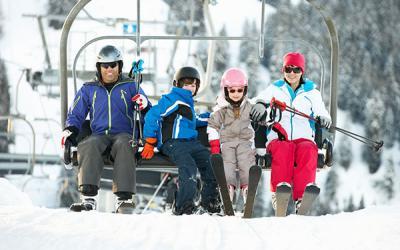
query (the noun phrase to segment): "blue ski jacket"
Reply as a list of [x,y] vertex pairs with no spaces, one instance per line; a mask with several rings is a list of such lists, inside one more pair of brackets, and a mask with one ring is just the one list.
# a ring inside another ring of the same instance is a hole
[[[80,130],[83,123],[89,112],[90,122],[90,126],[93,134],[100,135],[107,134],[132,133],[133,127],[133,117],[134,103],[130,100],[137,94],[136,85],[133,79],[124,77],[120,77],[116,84],[112,88],[110,92],[97,80],[84,83],[77,93],[67,115],[66,123],[66,127],[72,126]],[[146,96],[141,88],[138,93]],[[149,107],[151,107],[150,101],[149,103]]]
[[145,122],[143,134],[145,138],[157,138],[157,147],[160,149],[163,143],[169,139],[197,139],[198,134],[196,127],[208,126],[207,124],[210,113],[204,113],[200,115],[196,115],[194,108],[194,100],[190,91],[181,88],[173,87],[170,93],[162,96],[157,105],[154,105],[147,113],[145,117]]

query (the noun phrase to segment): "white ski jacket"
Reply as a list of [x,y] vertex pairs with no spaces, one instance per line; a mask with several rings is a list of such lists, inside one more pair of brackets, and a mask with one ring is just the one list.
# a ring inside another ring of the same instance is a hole
[[[321,93],[315,88],[315,84],[311,80],[305,79],[304,83],[295,91],[293,91],[290,85],[283,80],[279,80],[270,85],[265,91],[266,95],[254,99],[260,99],[269,104],[273,97],[278,101],[285,102],[287,106],[295,109],[312,117],[322,116],[329,117],[330,116],[322,100]],[[308,139],[314,141],[315,133],[315,122],[299,115],[296,115],[287,111],[283,111],[280,123],[286,131],[288,135],[288,139],[291,140],[302,138]],[[267,144],[278,137],[276,133],[269,130],[267,136],[268,140]],[[275,119],[279,119],[278,115]]]

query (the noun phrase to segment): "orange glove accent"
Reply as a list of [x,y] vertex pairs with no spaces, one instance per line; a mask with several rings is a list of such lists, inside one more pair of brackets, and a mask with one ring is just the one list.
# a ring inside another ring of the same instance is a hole
[[147,138],[143,149],[141,153],[142,158],[145,159],[151,159],[154,155],[154,147],[156,146],[157,140],[156,138]]

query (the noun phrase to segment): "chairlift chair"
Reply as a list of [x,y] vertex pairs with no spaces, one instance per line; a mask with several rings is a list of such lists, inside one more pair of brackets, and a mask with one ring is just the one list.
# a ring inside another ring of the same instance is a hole
[[[261,1],[261,31],[258,37],[233,37],[229,36],[225,37],[213,36],[144,36],[140,35],[140,0],[137,0],[137,31],[135,36],[130,35],[118,36],[105,36],[94,38],[83,45],[76,56],[74,61],[73,76],[75,83],[76,77],[75,66],[81,51],[94,42],[107,39],[125,39],[133,41],[136,45],[137,57],[140,57],[141,43],[148,40],[201,40],[206,41],[229,40],[255,42],[259,44],[259,56],[262,57],[264,48],[264,32],[265,0]],[[69,31],[76,17],[79,13],[91,0],[79,0],[70,12],[65,21],[62,31],[60,43],[60,67],[59,71],[60,75],[61,115],[61,124],[65,124],[68,106],[67,83],[67,47]],[[328,28],[331,41],[330,100],[330,113],[332,117],[333,124],[336,125],[336,109],[337,105],[336,96],[337,84],[338,62],[338,39],[335,27],[330,17],[325,15],[321,7],[316,5],[313,0],[306,0],[314,7],[315,7],[322,16]],[[177,168],[168,158],[160,153],[156,153],[152,159],[148,160],[144,160],[139,157],[137,158],[138,182],[138,186],[140,186],[140,171],[146,171],[161,173],[169,172],[172,173],[177,173]],[[320,151],[318,163],[319,168],[331,165],[332,157],[332,144],[334,140],[334,131],[330,131],[332,143],[317,135],[317,144]],[[264,128],[256,130],[256,146],[265,147],[266,134]],[[208,142],[207,135],[204,128],[200,128],[199,131],[200,141],[207,146]],[[106,166],[105,177],[107,177],[107,171],[112,163],[106,156],[105,161]],[[261,162],[257,159],[264,169],[269,169],[269,165]],[[206,74],[211,74],[212,69],[208,68]],[[207,8],[208,1],[205,1],[204,7]],[[268,158],[264,158],[264,162],[268,163]],[[205,84],[209,84],[206,79]],[[302,43],[307,46],[306,42]]]

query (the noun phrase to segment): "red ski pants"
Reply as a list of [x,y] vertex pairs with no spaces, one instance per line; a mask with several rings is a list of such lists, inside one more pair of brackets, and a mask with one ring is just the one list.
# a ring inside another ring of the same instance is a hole
[[287,182],[292,186],[293,194],[292,192],[293,200],[295,200],[302,198],[306,185],[315,182],[318,153],[318,149],[316,145],[313,141],[306,139],[298,139],[291,141],[282,141],[277,139],[270,142],[266,150],[272,155],[271,174],[271,191],[275,193],[277,184],[283,182]]

